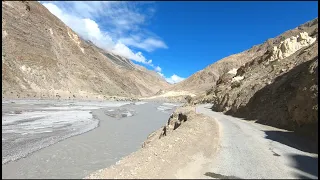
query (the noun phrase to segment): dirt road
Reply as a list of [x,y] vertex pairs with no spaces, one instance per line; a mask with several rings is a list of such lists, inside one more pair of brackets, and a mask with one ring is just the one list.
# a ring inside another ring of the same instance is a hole
[[196,112],[212,117],[218,121],[220,132],[220,142],[219,149],[209,165],[207,175],[216,178],[271,178],[318,178],[318,154],[317,149],[308,146],[307,140],[296,136],[291,132],[271,127],[229,116],[211,110],[209,104],[205,105],[200,105],[196,107]]

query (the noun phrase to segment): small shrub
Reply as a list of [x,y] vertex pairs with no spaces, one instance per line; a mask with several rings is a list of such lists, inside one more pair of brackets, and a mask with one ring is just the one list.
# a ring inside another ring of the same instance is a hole
[[188,102],[186,103],[191,103],[192,99],[193,98],[189,95],[185,97],[185,100]]
[[283,36],[281,36],[280,39],[282,41],[284,41],[286,38]]

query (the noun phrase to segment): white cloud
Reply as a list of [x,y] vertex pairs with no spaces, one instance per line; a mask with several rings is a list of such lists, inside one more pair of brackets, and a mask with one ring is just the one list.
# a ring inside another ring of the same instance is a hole
[[185,78],[180,77],[175,74],[173,75],[169,78],[165,78],[167,82],[171,83],[172,84],[178,83],[184,80]]
[[123,44],[119,42],[113,47],[113,49],[111,51],[116,54],[122,55],[123,56],[129,59],[132,59],[136,61],[144,64],[148,64],[152,66],[152,60],[148,60],[148,62],[146,59],[142,54],[141,52],[133,53],[128,47]]
[[165,77],[163,73],[157,72],[159,75],[165,79]]
[[[149,52],[159,48],[167,48],[167,45],[157,37],[142,37],[146,35],[140,33],[144,31],[148,32],[147,30],[143,30],[139,27],[144,24],[149,17],[150,16],[144,14],[136,7],[134,2],[126,3],[127,2],[95,1],[89,1],[83,2],[79,1],[75,2],[74,1],[66,2],[59,1],[53,2],[41,2],[48,10],[60,19],[83,38],[92,42],[99,47],[125,57],[134,61],[149,65],[153,67],[152,60],[147,60],[140,51],[135,52],[127,46],[130,46],[145,50]],[[128,34],[132,34],[130,39],[128,38]],[[153,33],[147,33],[148,36]],[[134,35],[139,33],[139,35]]]
[[145,39],[141,41],[140,38],[123,38],[119,40],[119,41],[126,45],[142,49],[148,51],[146,52],[151,52],[159,48],[163,48],[167,49],[168,48],[166,44],[162,41],[160,39],[150,38]]
[[102,38],[102,35],[98,25],[96,22],[90,19],[87,18],[82,20],[85,22],[85,27],[87,30],[88,35],[91,37],[98,39]]
[[184,80],[186,78],[179,77],[179,76],[175,74],[168,78],[166,77],[165,76],[162,72],[161,74],[161,70],[157,72],[157,73],[169,83],[171,84],[175,84],[180,82]]
[[155,66],[155,71],[160,72],[161,72],[162,69],[158,66],[156,68]]

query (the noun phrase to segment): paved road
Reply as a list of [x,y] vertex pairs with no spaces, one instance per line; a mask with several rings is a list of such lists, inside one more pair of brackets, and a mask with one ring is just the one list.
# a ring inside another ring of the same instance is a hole
[[225,115],[219,112],[215,112],[210,109],[211,105],[207,104],[205,105],[200,105],[196,107],[196,112],[201,113],[214,118],[217,120],[220,126],[220,140],[219,149],[215,157],[210,164],[206,175],[215,178],[289,178],[307,178],[318,179],[318,150],[308,146],[307,140],[301,138],[296,136],[291,132],[282,130],[268,126],[263,125],[256,123]]

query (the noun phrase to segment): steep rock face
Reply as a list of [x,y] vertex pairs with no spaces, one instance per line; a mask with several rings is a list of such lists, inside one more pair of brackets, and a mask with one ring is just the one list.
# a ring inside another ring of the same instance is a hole
[[302,48],[310,45],[316,41],[316,38],[313,38],[309,36],[307,32],[301,32],[303,33],[299,33],[299,35],[288,38],[281,42],[278,46],[274,46],[271,57],[270,57],[269,61],[274,61],[276,60],[285,58],[291,55],[297,51],[298,50]]
[[316,38],[318,37],[318,18],[315,19],[304,24],[294,29],[285,32],[277,37],[268,39],[268,40],[261,44],[254,46],[250,49],[237,54],[232,55],[222,59],[197,72],[188,78],[170,88],[170,89],[175,90],[184,90],[199,94],[203,94],[207,90],[216,86],[216,83],[222,75],[231,70],[235,68],[236,69],[248,62],[249,62],[256,58],[264,55],[268,51],[272,51],[273,46],[278,46],[280,42],[287,38],[299,35],[299,33],[304,32],[308,33],[311,37]]
[[282,56],[278,56],[270,47],[263,55],[257,57],[238,68],[235,75],[228,73],[223,74],[220,78],[215,87],[211,88],[206,94],[193,100],[193,103],[210,102],[214,104],[212,108],[216,111],[221,111],[227,114],[250,120],[257,120],[257,122],[281,128],[295,131],[316,139],[317,139],[318,111],[318,39],[317,33],[318,20],[316,19],[295,29],[291,36],[282,36],[282,39],[286,39],[275,44],[276,50],[281,50]]
[[140,66],[134,64],[129,60],[96,47],[95,45],[82,39],[74,32],[38,2],[32,2],[4,1],[2,6],[2,97],[15,98],[102,98],[108,96],[133,96],[137,97],[142,96],[152,95],[161,89],[165,89],[170,85],[155,72],[146,69]]

